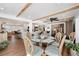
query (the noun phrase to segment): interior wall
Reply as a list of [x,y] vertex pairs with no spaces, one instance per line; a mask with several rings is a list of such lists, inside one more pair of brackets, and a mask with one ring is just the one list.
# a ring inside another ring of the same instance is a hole
[[0,21],[0,32],[2,32],[2,24],[4,24],[4,22],[2,21]]
[[68,20],[70,21],[66,21],[66,34],[69,35],[72,31],[73,33],[73,20]]
[[79,16],[77,16],[75,20],[76,20],[75,24],[77,25],[75,25],[76,29],[76,37],[75,35],[76,39],[76,42],[79,43]]
[[1,30],[1,21],[0,23],[0,32]]

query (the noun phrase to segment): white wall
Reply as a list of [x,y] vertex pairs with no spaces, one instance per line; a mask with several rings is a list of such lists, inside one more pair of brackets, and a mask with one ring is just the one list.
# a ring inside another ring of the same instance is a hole
[[76,41],[78,44],[79,40],[79,17],[78,15],[75,19],[76,21],[75,25],[76,23],[75,27],[76,25]]

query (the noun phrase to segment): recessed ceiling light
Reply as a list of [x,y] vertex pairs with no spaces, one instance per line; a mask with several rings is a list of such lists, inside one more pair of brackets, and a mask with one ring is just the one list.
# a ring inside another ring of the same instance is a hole
[[4,10],[4,8],[0,8],[0,10]]

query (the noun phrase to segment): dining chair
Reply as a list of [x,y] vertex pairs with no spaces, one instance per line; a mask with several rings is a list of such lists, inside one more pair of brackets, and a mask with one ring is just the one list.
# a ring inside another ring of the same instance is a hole
[[26,36],[24,40],[23,38],[25,47],[26,53],[27,55],[34,56],[41,56],[42,52],[42,49],[40,47],[36,46],[34,46],[31,40],[32,39],[30,39]]
[[70,38],[75,44],[74,40],[75,42],[75,32],[71,32],[69,36],[69,40]]
[[58,32],[55,36],[55,41],[51,44],[56,46],[59,47],[59,46],[63,36],[61,32]]
[[57,42],[60,42],[62,38],[62,36],[63,36],[61,32],[57,32],[59,33],[56,33],[55,37]]
[[61,56],[62,55],[63,47],[65,41],[66,35],[64,35],[62,39],[59,47],[55,46],[56,45],[51,45],[46,48],[45,53],[49,56]]

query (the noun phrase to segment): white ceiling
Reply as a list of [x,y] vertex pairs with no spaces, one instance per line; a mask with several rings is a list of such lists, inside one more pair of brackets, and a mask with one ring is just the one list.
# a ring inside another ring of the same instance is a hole
[[0,13],[7,14],[11,15],[16,16],[16,14],[23,4],[21,3],[0,3],[0,8],[4,8],[4,10],[0,10]]
[[39,18],[43,16],[45,16],[49,14],[53,13],[57,11],[62,10],[71,6],[75,4],[70,4],[66,3],[68,4],[64,3],[65,4],[58,3],[60,4],[56,3],[57,4],[51,3],[35,3],[37,4],[32,4],[32,6],[30,7],[28,12],[26,13],[24,12],[21,16],[21,17],[25,17],[29,19],[34,19],[32,20]]
[[[59,11],[72,6],[77,3],[34,3],[27,9],[28,10],[24,12],[18,17],[27,19],[32,20],[39,18],[43,16],[45,16],[52,13]],[[14,16],[16,16],[16,13],[20,10],[21,6],[25,3],[0,3],[0,8],[4,8],[4,10],[0,10],[0,14],[6,14]],[[74,16],[75,14],[79,14],[77,13],[79,10],[75,11],[70,12],[72,13],[68,13],[61,15],[57,15],[57,17],[62,17],[63,16],[64,17],[68,15],[68,16]],[[55,17],[56,17],[56,16],[55,15]],[[72,15],[72,14],[73,14],[73,15]]]

